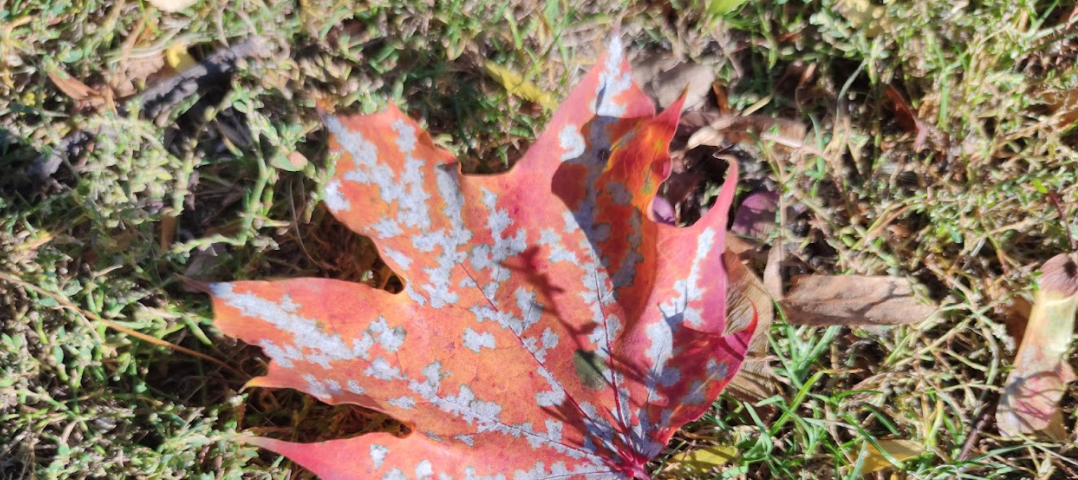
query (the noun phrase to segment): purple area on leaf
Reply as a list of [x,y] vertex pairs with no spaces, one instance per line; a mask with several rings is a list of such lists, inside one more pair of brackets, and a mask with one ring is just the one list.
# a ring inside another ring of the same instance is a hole
[[775,225],[775,219],[779,198],[778,192],[770,191],[761,191],[749,195],[743,202],[737,212],[731,230],[740,235],[766,240]]
[[660,196],[656,196],[653,200],[652,205],[652,212],[654,220],[657,222],[669,225],[675,225],[676,221],[674,208],[668,200]]

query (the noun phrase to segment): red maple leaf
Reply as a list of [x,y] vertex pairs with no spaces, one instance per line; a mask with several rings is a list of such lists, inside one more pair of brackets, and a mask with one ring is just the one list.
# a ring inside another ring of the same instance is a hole
[[251,442],[286,456],[326,479],[587,479],[648,478],[645,467],[679,427],[703,414],[738,370],[754,327],[728,335],[725,318],[726,280],[722,258],[727,213],[736,187],[736,167],[732,165],[716,205],[692,227],[677,228],[654,221],[651,204],[670,168],[669,145],[680,115],[680,100],[660,115],[634,82],[617,39],[555,114],[548,128],[513,169],[497,176],[462,175],[450,154],[434,145],[429,135],[395,107],[371,116],[326,118],[332,152],[341,154],[324,197],[331,212],[351,229],[374,240],[384,261],[407,282],[403,293],[394,294],[357,283],[315,278],[211,284],[217,326],[225,333],[260,346],[272,360],[267,373],[248,385],[302,390],[329,404],[350,403],[383,412],[415,428],[405,439],[382,432],[306,445],[258,437]]

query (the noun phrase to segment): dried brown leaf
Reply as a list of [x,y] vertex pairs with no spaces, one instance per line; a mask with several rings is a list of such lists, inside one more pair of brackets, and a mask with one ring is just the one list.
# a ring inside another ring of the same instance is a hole
[[94,108],[105,104],[105,100],[101,93],[82,82],[64,71],[59,69],[55,69],[48,74],[51,81],[60,91],[78,103],[80,107],[87,107]]
[[674,102],[684,91],[686,95],[685,108],[689,110],[697,108],[704,104],[716,77],[712,66],[689,61],[683,61],[674,54],[667,52],[648,52],[635,59],[633,63],[634,76],[648,95],[657,100],[660,107],[665,108]]
[[169,67],[167,72],[162,71],[166,65],[164,53],[160,51],[150,54],[137,56],[121,62],[120,67],[109,79],[109,85],[113,90],[117,98],[126,98],[136,94],[155,77],[170,76],[176,72]]
[[1068,90],[1051,90],[1040,93],[1040,97],[1057,118],[1056,125],[1061,128],[1066,128],[1078,121],[1078,89],[1072,89]]
[[896,325],[918,323],[936,311],[936,306],[924,304],[914,297],[910,282],[904,278],[884,276],[839,276],[807,275],[794,278],[792,286],[781,303],[790,322],[795,324],[819,326],[844,325],[851,326]]
[[718,118],[709,125],[699,129],[690,137],[687,143],[687,148],[691,149],[703,145],[721,147],[728,143],[739,143],[753,140],[753,136],[765,136],[774,141],[779,145],[789,147],[797,147],[801,146],[807,133],[807,129],[804,124],[793,120],[769,117],[761,115],[749,115],[747,116],[722,116]]
[[772,299],[757,276],[743,264],[737,253],[728,249],[723,254],[724,265],[728,276],[727,299],[728,333],[739,331],[751,324],[754,316],[756,320],[756,333],[750,342],[747,356],[739,372],[728,386],[733,396],[747,402],[754,403],[776,394],[774,375],[766,359],[767,349],[767,332],[774,318],[774,309]]

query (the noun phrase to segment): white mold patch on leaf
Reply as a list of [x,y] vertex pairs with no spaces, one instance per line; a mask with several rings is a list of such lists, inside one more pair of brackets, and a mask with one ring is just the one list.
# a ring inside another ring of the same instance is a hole
[[428,460],[423,460],[418,463],[415,469],[416,478],[419,480],[425,480],[431,478],[433,474],[433,468],[431,462]]
[[[287,296],[283,297],[280,303],[265,299],[256,295],[235,293],[231,283],[216,283],[210,285],[211,293],[227,305],[240,311],[243,316],[258,319],[271,324],[278,330],[291,336],[293,346],[276,346],[266,352],[273,358],[273,354],[278,354],[286,361],[278,364],[286,367],[296,361],[306,361],[317,364],[325,369],[329,369],[331,361],[347,361],[367,357],[373,341],[369,334],[360,336],[348,342],[337,333],[327,333],[316,320],[307,318],[296,313],[300,307]],[[297,352],[306,352],[305,356],[295,355]]]
[[388,324],[384,317],[379,316],[377,320],[368,327],[368,331],[372,334],[380,346],[387,352],[394,353],[401,347],[405,340],[406,336],[406,332],[404,328],[400,326],[389,328]]
[[549,407],[561,405],[567,398],[565,393],[559,382],[551,375],[547,369],[542,368],[539,372],[551,388],[549,391],[538,392],[535,396],[538,407]]
[[579,157],[585,153],[586,147],[583,136],[580,134],[579,127],[569,124],[564,126],[558,135],[560,145],[563,150],[563,154],[559,157],[561,161],[571,160]]
[[390,451],[388,447],[378,444],[371,443],[369,450],[370,460],[376,469],[380,469],[385,460],[386,457]]
[[679,314],[682,321],[693,327],[700,327],[704,323],[700,310],[689,305],[703,298],[704,291],[699,284],[702,272],[702,265],[714,247],[716,235],[713,229],[705,228],[697,239],[697,246],[688,278],[676,280],[672,289],[677,293],[667,302],[662,304],[660,308],[666,318],[676,318]]
[[525,229],[517,229],[513,236],[506,236],[506,230],[514,223],[507,210],[497,208],[497,196],[488,190],[483,189],[482,194],[483,201],[490,211],[487,221],[493,243],[476,245],[469,251],[469,261],[476,273],[485,272],[489,275],[489,281],[482,288],[482,292],[487,299],[494,299],[497,295],[497,291],[501,283],[509,278],[511,271],[502,265],[507,259],[520,254],[527,249],[526,234]]
[[361,386],[360,386],[356,380],[349,379],[346,386],[348,391],[355,394],[365,394],[365,389]]
[[416,404],[415,400],[411,397],[405,396],[400,397],[387,400],[388,404],[399,408],[406,409],[410,409],[414,408]]
[[382,250],[382,254],[393,262],[403,270],[408,270],[412,262],[411,258],[403,253],[388,247],[384,247]]
[[597,88],[597,95],[600,101],[595,113],[601,117],[623,117],[626,108],[614,99],[622,94],[632,86],[632,79],[630,73],[621,69],[624,57],[620,39],[616,37],[610,41],[607,49],[608,55],[605,60],[604,67],[600,74],[600,79]]
[[575,253],[566,249],[562,242],[562,238],[551,227],[541,230],[539,244],[547,246],[549,250],[548,260],[552,263],[568,262],[574,265],[578,263]]
[[440,247],[441,252],[437,256],[435,266],[423,270],[427,277],[425,282],[421,279],[416,279],[430,300],[432,309],[458,303],[460,297],[451,284],[452,272],[456,265],[465,261],[467,254],[464,249],[474,236],[464,223],[462,216],[464,200],[459,184],[458,173],[447,165],[434,169],[439,194],[445,205],[443,213],[449,221],[450,227],[446,229],[421,233],[413,238],[413,244],[419,251],[430,252]]
[[495,347],[495,339],[494,335],[488,332],[479,333],[470,328],[466,328],[463,334],[462,342],[465,347],[476,353],[481,353],[481,348],[494,349]]
[[409,480],[406,474],[400,469],[394,469],[383,475],[382,480]]
[[325,185],[323,198],[329,209],[335,212],[341,212],[348,211],[351,207],[349,200],[341,193],[340,189],[342,185],[339,180],[332,180]]
[[326,388],[321,381],[318,380],[314,375],[308,374],[304,374],[302,377],[307,384],[305,390],[316,397],[324,400],[332,398],[331,397],[330,393]]
[[520,327],[518,332],[514,327],[514,332],[520,335],[529,328],[540,321],[544,307],[537,300],[535,293],[528,290],[523,287],[519,287],[514,293],[516,304],[521,313]]
[[258,345],[263,348],[263,352],[281,367],[290,369],[294,367],[293,360],[303,360],[302,352],[294,346],[288,345],[282,348],[270,340],[263,340],[259,341]]
[[384,239],[389,239],[401,235],[403,232],[398,222],[392,219],[387,218],[383,218],[371,225],[371,229],[373,230],[376,237]]
[[391,364],[383,357],[376,357],[364,372],[365,375],[384,381],[389,381],[401,379],[401,373],[399,369]]
[[416,141],[415,130],[413,127],[403,120],[398,119],[390,126],[398,135],[396,142],[401,152],[408,154],[414,152]]

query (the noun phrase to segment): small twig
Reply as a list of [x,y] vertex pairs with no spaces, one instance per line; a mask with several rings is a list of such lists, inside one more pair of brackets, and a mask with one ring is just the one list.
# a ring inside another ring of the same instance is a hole
[[980,434],[990,418],[992,409],[984,408],[981,413],[980,418],[973,428],[966,440],[960,453],[957,459],[959,462],[968,460],[976,442],[978,439]]
[[[242,372],[213,357],[166,341],[120,325],[112,321],[103,318],[95,313],[80,308],[65,297],[52,293],[7,273],[0,272],[0,280],[4,281],[52,299],[59,303],[61,308],[67,309],[77,313],[82,316],[84,320],[93,320],[99,322],[112,329],[155,345],[167,348],[211,362],[227,370],[231,373],[238,376],[246,376]],[[100,344],[105,344],[91,324],[90,330]]]

